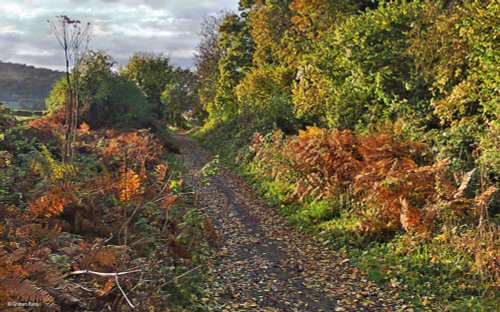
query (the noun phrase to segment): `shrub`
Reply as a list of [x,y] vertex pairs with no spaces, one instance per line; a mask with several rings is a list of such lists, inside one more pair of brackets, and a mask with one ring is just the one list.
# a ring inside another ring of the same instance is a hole
[[310,127],[296,136],[285,138],[280,131],[266,137],[255,135],[253,149],[256,155],[250,165],[253,171],[263,177],[271,177],[285,195],[285,202],[295,202],[310,203],[321,211],[317,204],[322,202],[337,203],[339,196],[346,194],[356,200],[351,212],[359,217],[358,230],[362,233],[389,233],[403,229],[407,232],[428,236],[434,229],[434,223],[437,213],[452,214],[470,222],[478,222],[480,215],[480,207],[490,200],[496,189],[492,187],[475,197],[465,192],[473,175],[474,171],[454,177],[445,161],[433,162],[429,155],[428,146],[422,143],[400,140],[388,133],[380,133],[356,134],[347,130],[329,132],[321,128]]

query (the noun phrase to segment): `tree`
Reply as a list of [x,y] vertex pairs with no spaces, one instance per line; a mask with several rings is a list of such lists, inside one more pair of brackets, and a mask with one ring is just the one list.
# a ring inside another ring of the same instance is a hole
[[498,85],[500,78],[500,44],[498,39],[500,35],[499,22],[500,3],[494,0],[482,1],[468,1],[452,2],[443,0],[422,3],[422,18],[415,23],[409,37],[410,45],[407,52],[415,58],[415,66],[420,76],[430,82],[430,90],[433,94],[431,105],[446,131],[442,131],[439,139],[442,143],[440,157],[449,158],[456,167],[466,167],[471,168],[477,165],[477,160],[475,155],[479,155],[479,162],[495,179],[500,180],[498,135],[500,127],[500,96]]
[[[66,112],[65,133],[63,148],[63,161],[72,161],[74,154],[74,147],[76,136],[76,130],[78,122],[79,91],[78,68],[82,53],[81,49],[83,44],[88,43],[90,22],[84,27],[81,26],[81,22],[63,15],[56,18],[56,20],[48,21],[57,40],[64,52],[66,73],[66,89],[67,94],[65,108]],[[69,72],[73,72],[74,79],[72,80]]]
[[225,120],[238,115],[238,104],[234,93],[234,89],[252,65],[253,44],[247,19],[241,16],[234,14],[226,16],[219,28],[220,37],[218,41],[219,48],[223,52],[218,64],[218,70],[219,74],[218,78],[216,94],[214,100],[213,106],[209,107],[208,111],[211,117],[218,118]]
[[[110,127],[147,127],[151,126],[153,117],[152,105],[146,98],[143,93],[135,84],[123,77],[121,77],[111,69],[114,63],[113,59],[103,51],[94,52],[90,51],[81,59],[79,67],[80,96],[82,104],[79,110],[79,118],[88,124],[91,128]],[[53,111],[61,107],[67,102],[65,90],[66,80],[62,79],[55,84],[47,101],[48,107]],[[69,79],[74,80],[75,73],[72,73]]]
[[286,43],[283,39],[291,25],[290,18],[291,18],[290,1],[267,0],[254,3],[248,13],[248,21],[254,46],[254,51],[252,57],[252,66],[241,80],[234,90],[238,101],[239,114],[248,121],[254,118],[261,128],[274,129],[278,127],[286,132],[293,131],[293,116],[291,108],[291,84],[293,80],[293,72],[284,66],[283,60],[280,56],[280,51],[285,48]]
[[205,111],[207,111],[214,101],[216,94],[216,86],[219,79],[219,72],[218,67],[220,59],[222,55],[222,51],[218,44],[220,37],[218,30],[227,13],[222,12],[217,15],[207,17],[202,24],[202,29],[199,35],[201,36],[201,40],[197,46],[194,58],[198,83],[198,93],[200,101],[200,104]]
[[435,122],[429,106],[430,94],[425,80],[417,76],[413,68],[413,58],[407,53],[408,43],[408,33],[419,18],[419,3],[394,3],[382,4],[376,9],[360,13],[356,11],[337,15],[335,26],[322,32],[299,61],[297,80],[293,88],[295,109],[298,116],[312,120],[321,125],[344,129],[360,129],[386,122],[412,120],[412,127],[426,127]]
[[66,76],[59,78],[53,86],[50,92],[48,97],[46,98],[45,103],[47,110],[51,113],[64,108],[66,102],[66,98],[68,94],[67,90],[68,88]]
[[83,112],[88,124],[93,128],[104,127],[118,127],[127,128],[146,127],[151,126],[153,117],[153,106],[151,102],[147,100],[144,94],[135,84],[123,77],[120,76],[110,68],[115,64],[114,59],[102,51],[88,53],[82,61],[81,69],[82,93],[83,100],[85,104]]
[[174,126],[183,128],[187,127],[187,123],[186,114],[190,114],[192,118],[199,119],[203,117],[203,113],[200,109],[197,84],[196,75],[188,69],[176,68],[175,71],[175,81],[167,86],[162,95],[162,101],[165,107],[164,115],[167,123]]
[[145,95],[147,99],[153,106],[153,111],[157,119],[163,119],[164,107],[161,98],[166,86],[174,81],[174,71],[169,58],[165,56],[142,53],[137,53],[131,58],[126,66],[120,71],[120,75],[128,79],[140,88]]
[[259,1],[249,7],[250,11],[246,14],[248,17],[248,21],[253,42],[255,46],[253,57],[253,62],[255,65],[274,64],[280,64],[279,51],[283,44],[282,40],[285,34],[291,25],[290,19],[292,12],[289,7],[291,0],[268,0],[266,1]]

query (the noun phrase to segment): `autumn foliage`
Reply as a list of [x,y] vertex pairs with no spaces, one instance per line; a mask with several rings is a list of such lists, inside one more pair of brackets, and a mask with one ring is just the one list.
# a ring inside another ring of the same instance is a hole
[[[314,127],[310,127],[295,136],[286,137],[279,131],[263,136],[255,133],[252,150],[255,154],[250,164],[253,173],[278,188],[282,202],[291,205],[298,203],[301,210],[317,203],[323,203],[332,210],[345,209],[337,213],[353,222],[353,227],[342,231],[352,231],[351,235],[385,240],[404,230],[412,239],[412,243],[432,239],[444,240],[458,252],[465,252],[477,261],[471,271],[493,281],[491,285],[498,285],[500,262],[495,250],[498,243],[498,229],[488,221],[489,209],[498,191],[494,186],[482,186],[477,192],[471,192],[471,185],[476,170],[461,173],[451,170],[446,160],[434,161],[426,144],[399,139],[395,134],[385,131],[362,134],[349,131],[330,131]],[[460,225],[469,226],[474,225],[478,229],[459,235],[450,235],[449,230]],[[474,235],[482,244],[474,244],[469,235]],[[332,216],[322,221],[330,222]]]
[[[179,239],[182,235],[192,235],[197,231],[204,231],[204,222],[198,227],[180,225],[185,212],[177,211],[175,218],[170,215],[178,197],[175,193],[182,185],[182,181],[174,179],[169,163],[164,160],[166,150],[158,139],[148,130],[129,131],[105,130],[93,131],[83,122],[77,133],[77,156],[72,164],[59,161],[59,149],[53,147],[61,137],[63,126],[60,115],[56,113],[48,117],[30,121],[32,135],[46,145],[37,142],[38,148],[32,150],[22,168],[31,178],[26,186],[19,185],[16,178],[11,181],[12,187],[30,187],[22,190],[26,197],[23,207],[13,202],[0,202],[0,237],[0,302],[31,302],[55,310],[99,309],[104,303],[117,309],[126,304],[113,279],[90,275],[70,276],[71,271],[88,270],[103,272],[116,272],[139,269],[143,272],[120,279],[121,287],[128,292],[135,288],[133,301],[138,300],[145,306],[169,305],[163,297],[150,296],[149,294],[166,291],[162,285],[169,279],[175,277],[175,272],[166,269],[178,265],[188,267],[193,263],[192,254],[206,241],[199,235],[187,244]],[[138,279],[148,277],[156,282],[144,284]],[[159,270],[166,271],[162,276],[156,276]],[[7,167],[21,164],[8,162]],[[176,292],[175,284],[171,291]],[[17,153],[13,150],[7,153]]]
[[441,209],[449,209],[449,212],[464,218],[479,220],[480,212],[489,201],[496,190],[493,186],[474,197],[467,197],[464,191],[473,172],[459,175],[456,182],[445,161],[432,162],[428,147],[422,143],[401,140],[388,133],[359,134],[348,130],[328,132],[324,129],[309,127],[296,136],[286,138],[278,131],[266,137],[256,134],[252,148],[255,152],[254,164],[261,175],[273,177],[282,187],[287,201],[318,201],[325,200],[334,204],[339,195],[347,193],[355,200],[352,213],[360,217],[358,230],[365,233],[376,232],[390,232],[401,229],[411,233],[426,235],[432,232],[435,218]]

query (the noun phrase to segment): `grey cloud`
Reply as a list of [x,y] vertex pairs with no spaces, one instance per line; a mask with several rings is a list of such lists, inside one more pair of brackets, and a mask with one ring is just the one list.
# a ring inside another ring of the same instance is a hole
[[[238,0],[174,0],[91,0],[79,1],[50,0],[35,2],[31,5],[41,13],[28,18],[21,16],[3,16],[3,6],[14,5],[21,5],[15,0],[1,0],[0,7],[0,60],[26,63],[38,66],[61,69],[63,65],[60,48],[50,32],[50,28],[46,20],[64,14],[85,22],[90,21],[93,26],[93,33],[90,48],[94,50],[105,50],[123,66],[134,52],[152,52],[156,54],[170,55],[172,62],[176,65],[187,67],[192,66],[192,52],[199,40],[198,35],[201,23],[205,17],[229,8],[236,9]],[[19,33],[2,33],[1,29],[6,27],[15,28]],[[24,9],[28,10],[32,7],[27,5]]]
[[10,34],[0,34],[0,60],[10,61],[12,57],[15,53],[15,48],[14,48],[17,43],[21,42],[20,38],[16,35]]

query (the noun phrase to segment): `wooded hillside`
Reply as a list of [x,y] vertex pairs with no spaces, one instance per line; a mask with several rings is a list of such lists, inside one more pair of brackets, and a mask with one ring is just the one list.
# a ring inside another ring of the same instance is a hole
[[[20,64],[8,63],[0,61],[0,102],[8,102],[13,108],[18,109],[40,110],[45,109],[45,100],[56,81],[62,74],[61,72]],[[17,103],[17,107],[14,107],[14,103]]]

